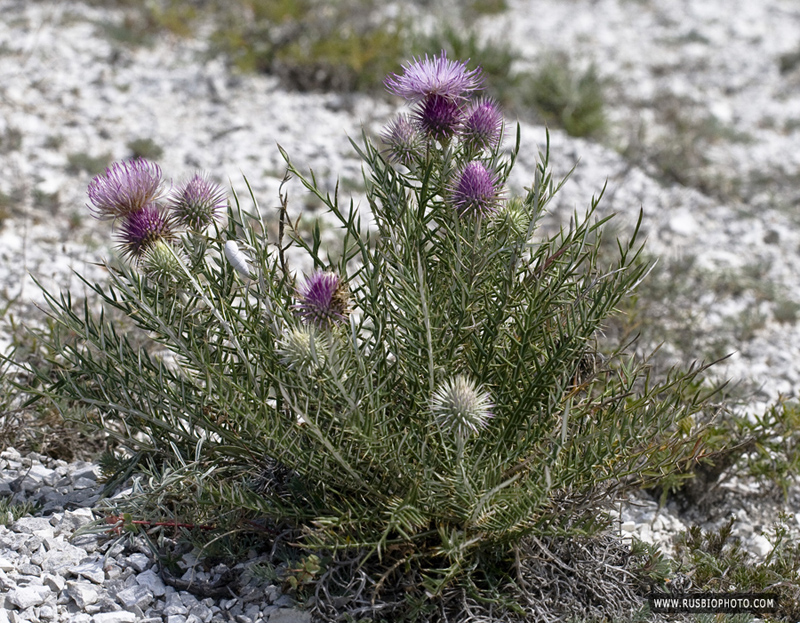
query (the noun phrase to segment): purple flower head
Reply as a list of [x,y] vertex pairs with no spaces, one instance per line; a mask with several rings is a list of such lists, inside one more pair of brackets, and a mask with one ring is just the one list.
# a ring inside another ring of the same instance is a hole
[[414,113],[414,118],[419,128],[427,135],[434,139],[441,140],[451,137],[456,131],[462,122],[463,112],[460,102],[437,95],[432,95],[420,103]]
[[168,221],[159,207],[154,203],[126,215],[119,232],[118,239],[124,256],[131,258],[140,259],[147,250],[162,240],[169,241],[172,237],[172,232]]
[[196,231],[202,231],[211,224],[226,207],[227,202],[225,193],[221,187],[208,179],[207,175],[197,173],[188,181],[174,190],[170,198],[169,205],[172,216],[178,224]]
[[161,171],[159,166],[142,158],[129,161],[115,163],[102,174],[95,177],[89,185],[88,194],[91,204],[90,209],[97,218],[106,219],[122,217],[141,209],[155,201],[160,194],[162,185]]
[[478,149],[495,148],[501,136],[503,121],[502,113],[494,101],[487,98],[481,98],[471,103],[465,112],[463,120],[459,130],[459,134],[464,142],[470,147]]
[[343,322],[349,313],[349,292],[346,284],[336,273],[318,271],[307,277],[304,284],[297,290],[298,302],[294,307],[305,322],[322,329],[328,328],[337,323]]
[[387,144],[389,157],[393,161],[408,166],[421,155],[422,147],[422,139],[416,126],[407,115],[401,114],[396,117],[385,129],[381,136],[382,140]]
[[466,62],[461,63],[447,60],[445,51],[442,51],[441,56],[430,58],[426,55],[424,60],[420,58],[416,58],[406,64],[402,75],[392,74],[387,77],[384,82],[387,90],[412,102],[416,102],[435,95],[454,101],[464,98],[464,94],[482,88],[482,78],[480,68],[468,71],[466,67]]
[[499,177],[496,172],[488,170],[481,161],[472,161],[465,165],[461,171],[451,182],[449,187],[451,202],[460,215],[486,215],[495,213],[498,209],[501,192],[499,188]]

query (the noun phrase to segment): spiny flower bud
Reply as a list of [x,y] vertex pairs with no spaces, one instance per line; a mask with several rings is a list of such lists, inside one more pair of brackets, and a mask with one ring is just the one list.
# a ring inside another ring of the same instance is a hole
[[494,225],[499,231],[504,232],[512,238],[518,239],[527,235],[531,219],[520,198],[515,197],[507,201],[502,211],[498,212],[494,220]]
[[209,180],[206,175],[197,173],[185,183],[174,190],[170,198],[169,205],[172,216],[178,224],[195,231],[202,232],[217,218],[219,214],[227,205],[225,193],[220,186]]
[[297,290],[298,302],[294,307],[305,322],[322,329],[328,328],[335,324],[343,322],[349,313],[349,291],[345,281],[334,273],[319,271],[306,278],[305,283]]
[[499,179],[497,174],[489,170],[481,161],[473,161],[466,164],[460,172],[453,179],[449,185],[450,197],[452,204],[461,216],[474,215],[490,215],[497,211],[500,198]]
[[494,101],[487,98],[481,98],[471,103],[465,112],[458,134],[469,148],[480,150],[496,148],[501,135],[503,119],[502,114]]
[[444,430],[449,431],[461,439],[465,439],[471,435],[486,427],[489,419],[493,417],[492,411],[493,405],[489,392],[483,391],[474,383],[464,375],[458,375],[441,384],[432,396],[430,403],[430,409],[438,425]]
[[115,163],[93,179],[88,188],[88,194],[91,204],[89,208],[95,217],[105,219],[124,217],[134,212],[141,210],[155,201],[160,196],[162,184],[161,171],[158,165],[141,158],[130,161]]
[[125,215],[118,237],[123,256],[139,260],[147,249],[153,246],[159,241],[172,239],[173,235],[168,222],[159,206],[152,204]]
[[422,132],[433,139],[444,140],[452,137],[462,122],[463,114],[460,102],[438,95],[432,95],[419,104],[414,111],[414,119]]
[[300,372],[306,372],[324,366],[328,345],[324,336],[319,334],[314,326],[302,325],[301,327],[294,328],[282,337],[277,350],[281,357],[280,361],[290,369]]
[[145,250],[141,260],[141,267],[146,275],[161,285],[167,285],[173,283],[179,283],[185,280],[186,276],[177,252],[169,242],[162,239]]
[[401,114],[396,117],[387,127],[380,136],[387,145],[390,159],[408,167],[422,154],[422,139],[418,130],[407,115]]

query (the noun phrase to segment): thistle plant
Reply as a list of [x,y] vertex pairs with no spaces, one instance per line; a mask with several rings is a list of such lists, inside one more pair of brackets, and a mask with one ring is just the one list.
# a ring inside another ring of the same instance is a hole
[[[205,229],[165,231],[176,205],[153,212],[151,186],[134,202],[109,180],[130,178],[136,190],[145,174],[122,163],[91,184],[90,197],[102,213],[126,219],[134,208],[149,210],[147,237],[127,224],[126,255],[133,261],[145,246],[169,254],[183,276],[168,285],[146,268],[152,258],[111,267],[109,284],[87,284],[105,308],[120,312],[171,356],[169,362],[134,345],[108,314],[94,316],[89,305],[75,311],[71,294],[46,295],[54,320],[79,339],[52,344],[58,355],[46,372],[31,367],[39,395],[59,407],[67,399],[83,403],[117,446],[103,461],[111,484],[138,470],[152,474],[142,496],[114,500],[119,513],[177,516],[217,527],[220,533],[266,527],[266,534],[292,534],[289,542],[333,566],[348,558],[372,575],[373,595],[341,589],[341,604],[384,597],[393,620],[412,619],[457,588],[484,602],[515,602],[514,590],[501,596],[494,587],[514,585],[519,548],[528,540],[590,534],[605,527],[602,510],[624,488],[654,483],[696,455],[691,416],[706,407],[697,369],[673,373],[660,382],[620,344],[596,355],[605,320],[647,273],[634,232],[629,242],[618,241],[616,259],[606,267],[598,259],[602,220],[595,213],[600,197],[592,198],[585,213],[552,237],[540,237],[537,226],[559,186],[550,175],[546,148],[523,196],[511,196],[505,184],[520,147],[520,133],[506,152],[496,104],[475,97],[481,73],[442,55],[412,61],[385,83],[411,107],[388,125],[386,155],[366,137],[354,147],[363,160],[368,203],[378,230],[365,232],[355,203],[344,204],[295,167],[284,151],[288,169],[340,223],[342,236],[336,253],[323,249],[318,229],[304,239],[288,217],[288,194],[282,190],[277,239],[270,235],[254,197],[249,211],[234,193],[224,223],[213,219]],[[316,272],[299,276],[285,251],[292,245],[312,259]],[[168,484],[179,472],[196,485],[177,490]],[[322,572],[319,581],[333,582],[341,574]]]

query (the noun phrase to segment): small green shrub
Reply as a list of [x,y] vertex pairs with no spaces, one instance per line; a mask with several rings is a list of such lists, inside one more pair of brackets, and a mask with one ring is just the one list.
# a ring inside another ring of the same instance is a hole
[[716,531],[705,531],[695,526],[686,531],[677,541],[675,567],[680,568],[684,577],[690,578],[691,591],[700,592],[774,592],[779,594],[779,610],[773,614],[762,615],[765,621],[796,621],[800,612],[800,543],[791,537],[791,532],[787,527],[787,521],[795,524],[794,517],[780,516],[777,520],[770,540],[773,547],[764,560],[753,560],[736,537],[731,536],[735,519],[731,518]]
[[800,405],[791,401],[780,401],[760,415],[755,417],[742,416],[734,418],[727,426],[731,429],[728,434],[735,444],[748,450],[743,462],[748,472],[764,484],[780,487],[785,497],[788,496],[790,486],[800,474]]
[[7,499],[0,499],[0,525],[9,526],[17,520],[34,512],[35,506],[33,503],[29,502],[14,504]]
[[534,109],[546,123],[553,123],[564,128],[569,135],[581,137],[602,135],[606,127],[604,86],[593,64],[582,73],[577,73],[566,55],[554,55],[541,63],[537,70],[531,73],[520,88],[523,92],[523,103]]
[[[523,196],[507,197],[504,185],[521,147],[518,132],[512,154],[503,156],[498,111],[492,106],[473,119],[462,103],[479,84],[477,72],[444,56],[414,63],[387,81],[390,90],[411,100],[416,125],[401,115],[387,127],[385,154],[365,138],[354,146],[364,162],[366,193],[377,231],[365,233],[357,208],[297,169],[284,152],[288,172],[321,202],[343,232],[336,249],[323,249],[319,226],[303,239],[288,214],[288,195],[282,191],[277,238],[269,233],[255,200],[249,212],[235,194],[220,222],[221,196],[205,177],[165,199],[159,195],[160,169],[144,160],[118,164],[90,184],[89,196],[97,215],[117,218],[123,262],[110,266],[108,284],[86,284],[103,311],[74,305],[70,293],[44,293],[54,322],[72,337],[53,332],[46,363],[21,366],[38,384],[30,391],[60,408],[66,398],[86,408],[117,448],[102,460],[111,487],[137,470],[146,475],[141,495],[115,499],[118,514],[155,521],[179,517],[215,527],[211,534],[260,531],[286,537],[300,553],[286,578],[296,588],[325,581],[325,594],[337,593],[337,606],[316,604],[333,621],[347,606],[382,599],[381,614],[396,620],[435,620],[441,611],[464,608],[452,591],[522,616],[538,612],[538,598],[514,596],[531,584],[544,551],[601,559],[595,548],[624,559],[620,544],[594,542],[584,550],[564,537],[589,537],[609,524],[602,512],[615,492],[665,480],[699,451],[692,418],[706,408],[709,392],[700,384],[701,367],[653,379],[646,362],[628,354],[623,343],[600,357],[595,343],[609,317],[648,272],[634,233],[607,263],[598,259],[604,219],[595,217],[601,194],[566,228],[549,237],[538,234],[538,224],[561,185],[551,178],[546,149]],[[335,569],[357,569],[370,576],[371,594],[352,593]],[[299,281],[285,252],[293,244],[307,255],[315,271]],[[132,333],[110,315],[114,310],[139,329]],[[201,229],[179,215],[208,215]],[[621,605],[603,602],[598,608],[616,612]]]
[[23,135],[21,131],[17,128],[9,126],[0,136],[0,153],[8,153],[13,151],[17,151],[21,148]]
[[791,73],[796,70],[799,65],[800,67],[800,48],[780,55],[778,59],[778,64],[779,70],[782,75]]
[[67,159],[68,164],[66,168],[69,173],[74,174],[85,172],[93,176],[98,175],[103,172],[112,160],[112,155],[107,153],[98,156],[94,156],[81,152],[68,154]]
[[276,75],[289,87],[302,90],[368,91],[378,89],[382,79],[409,51],[407,28],[401,19],[378,19],[375,0],[344,0],[334,3],[322,3],[317,1],[295,2],[275,2],[270,0],[243,3],[239,10],[228,10],[221,14],[213,40],[220,49],[230,55],[239,68],[249,71],[260,71]]
[[13,196],[0,191],[0,228],[2,228],[6,220],[12,216],[13,211],[13,207],[17,202]]
[[152,138],[143,138],[139,139],[135,139],[127,143],[127,147],[130,151],[133,158],[143,158],[153,160],[159,160],[163,155],[163,149]]
[[467,3],[466,10],[479,16],[488,15],[495,15],[505,12],[508,8],[506,0],[469,0]]
[[774,185],[776,173],[769,172],[761,180],[754,174],[745,177],[728,175],[713,163],[710,157],[710,150],[717,145],[727,143],[749,144],[754,140],[753,136],[732,127],[685,98],[677,97],[673,94],[659,94],[650,105],[655,121],[651,126],[640,126],[622,150],[627,159],[638,163],[655,177],[667,183],[676,183],[698,189],[705,194],[725,200],[736,199],[754,195],[766,186]]

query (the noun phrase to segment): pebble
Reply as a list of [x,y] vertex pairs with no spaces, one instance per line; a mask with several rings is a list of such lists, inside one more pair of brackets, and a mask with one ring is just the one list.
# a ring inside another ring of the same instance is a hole
[[[118,546],[112,534],[92,531],[77,538],[77,531],[103,519],[102,510],[81,506],[86,499],[76,482],[87,479],[87,470],[94,473],[92,493],[99,496],[102,485],[97,482],[98,466],[81,462],[70,464],[33,453],[23,457],[12,447],[0,453],[0,461],[7,466],[0,471],[0,484],[18,480],[21,469],[43,474],[47,470],[59,471],[62,493],[41,491],[48,488],[42,483],[39,490],[31,489],[19,501],[38,500],[42,505],[38,515],[21,517],[8,526],[0,526],[0,621],[32,621],[94,623],[125,623],[133,621],[187,623],[211,623],[224,610],[238,623],[262,623],[270,621],[289,623],[311,623],[310,613],[295,609],[291,596],[282,594],[278,586],[265,584],[248,571],[249,566],[260,562],[258,557],[233,566],[233,573],[250,578],[240,589],[240,595],[225,599],[199,598],[189,592],[177,590],[165,584],[145,543],[137,538],[131,546]],[[177,562],[185,571],[185,576],[211,582],[229,570],[223,563],[207,573],[197,552],[187,552]]]

